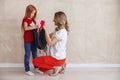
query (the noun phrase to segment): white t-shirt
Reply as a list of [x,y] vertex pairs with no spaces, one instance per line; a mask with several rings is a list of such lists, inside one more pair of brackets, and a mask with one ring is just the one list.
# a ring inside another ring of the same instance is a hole
[[50,46],[50,52],[51,56],[57,59],[58,60],[65,59],[66,57],[66,49],[67,37],[67,33],[66,29],[62,29],[58,31],[56,31],[55,34],[54,32],[52,37],[56,37],[58,40],[55,44]]

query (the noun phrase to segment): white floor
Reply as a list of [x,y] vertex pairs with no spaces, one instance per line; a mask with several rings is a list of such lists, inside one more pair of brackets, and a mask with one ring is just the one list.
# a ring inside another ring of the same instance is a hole
[[[24,68],[0,68],[0,80],[120,80],[120,68],[75,68],[77,69],[73,68],[67,68],[65,74],[60,74],[54,77],[50,76],[49,76],[46,74],[42,75],[37,73],[36,72],[34,76],[29,76],[24,73]],[[33,68],[32,71],[34,71]]]

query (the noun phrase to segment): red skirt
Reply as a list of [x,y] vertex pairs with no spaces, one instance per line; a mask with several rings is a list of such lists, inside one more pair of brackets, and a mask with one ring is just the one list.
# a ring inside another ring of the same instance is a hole
[[65,62],[66,59],[58,60],[50,56],[40,56],[42,57],[38,57],[34,59],[33,58],[33,62],[32,60],[34,66],[38,67],[41,71],[45,72],[49,70],[53,69],[54,66],[62,66]]

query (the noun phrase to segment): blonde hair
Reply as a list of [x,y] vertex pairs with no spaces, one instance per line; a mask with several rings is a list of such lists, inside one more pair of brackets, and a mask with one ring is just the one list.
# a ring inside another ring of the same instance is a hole
[[58,31],[63,28],[63,25],[68,33],[69,32],[69,28],[67,20],[67,17],[65,13],[61,11],[57,12],[56,12],[54,16],[55,19],[57,19],[57,25],[56,23],[57,26],[55,30]]
[[[33,18],[31,19],[35,20],[37,15],[37,10],[35,6],[31,4],[27,6],[26,9],[24,18],[30,18],[32,12],[35,10],[35,14]],[[22,22],[21,29],[24,30],[23,28],[23,24]]]

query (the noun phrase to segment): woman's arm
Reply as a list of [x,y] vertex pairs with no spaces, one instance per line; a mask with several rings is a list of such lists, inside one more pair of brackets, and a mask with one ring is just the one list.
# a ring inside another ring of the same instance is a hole
[[28,25],[25,21],[23,25],[25,31],[30,30],[37,29],[38,28],[37,25],[30,27],[28,27]]
[[[58,41],[58,39],[54,37],[52,38],[50,38],[50,36],[48,32],[48,31],[44,25],[45,34],[46,40],[48,45],[50,46],[54,44]],[[52,35],[52,34],[51,33],[51,35]]]
[[53,34],[53,33],[50,33],[49,35],[51,39]]

